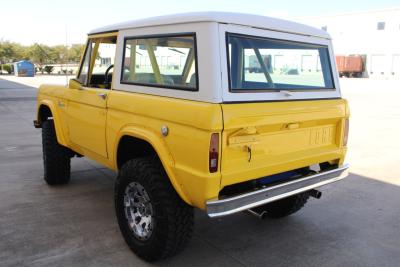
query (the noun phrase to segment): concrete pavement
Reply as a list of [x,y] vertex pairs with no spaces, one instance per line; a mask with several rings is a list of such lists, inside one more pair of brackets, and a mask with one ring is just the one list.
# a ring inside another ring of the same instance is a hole
[[[243,213],[219,219],[211,219],[199,210],[195,215],[195,235],[185,251],[173,258],[154,264],[158,266],[337,266],[400,266],[400,188],[397,184],[399,172],[396,168],[400,162],[391,149],[389,138],[371,139],[367,135],[377,133],[372,126],[370,131],[361,130],[363,114],[371,114],[369,103],[374,103],[374,90],[357,91],[351,88],[346,93],[357,110],[353,114],[352,133],[351,140],[355,149],[349,159],[355,162],[357,174],[352,173],[349,178],[339,183],[322,188],[323,195],[320,200],[311,199],[304,209],[292,216],[278,220],[260,220]],[[57,187],[48,187],[43,179],[41,143],[41,131],[32,127],[35,110],[35,88],[1,79],[0,75],[0,266],[152,266],[137,258],[128,248],[119,232],[113,205],[113,182],[116,174],[87,159],[72,159],[72,178],[69,185]],[[385,126],[391,139],[398,129],[390,127],[399,112],[394,109],[387,117],[377,116],[380,126]],[[389,166],[378,166],[371,175],[362,170],[371,168],[372,149],[383,146],[385,152],[376,156],[379,162],[386,162]],[[369,142],[368,149],[358,142],[360,138]],[[383,112],[388,112],[387,104],[383,104]]]

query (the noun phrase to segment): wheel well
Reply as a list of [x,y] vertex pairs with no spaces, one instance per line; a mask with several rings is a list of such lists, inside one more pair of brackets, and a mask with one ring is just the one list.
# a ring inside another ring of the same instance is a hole
[[47,120],[48,119],[53,117],[53,116],[49,107],[45,105],[41,105],[39,109],[39,114],[38,118],[40,122],[41,123]]
[[156,151],[154,149],[151,144],[146,141],[130,136],[123,136],[120,141],[118,146],[117,155],[117,166],[119,170],[125,162],[131,159],[148,156],[152,156],[157,155]]

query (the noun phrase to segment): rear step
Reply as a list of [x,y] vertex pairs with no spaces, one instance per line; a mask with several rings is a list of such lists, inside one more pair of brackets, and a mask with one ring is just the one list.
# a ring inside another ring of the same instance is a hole
[[[344,178],[348,175],[348,165],[346,164],[338,168],[331,170],[318,173],[299,179],[264,188],[251,192],[224,199],[216,199],[207,201],[206,204],[207,213],[209,217],[220,217],[246,210],[250,210],[255,207],[307,191],[310,191],[310,195],[316,198],[321,198],[321,192],[312,189],[331,183],[338,181]],[[256,216],[264,216],[261,213]]]

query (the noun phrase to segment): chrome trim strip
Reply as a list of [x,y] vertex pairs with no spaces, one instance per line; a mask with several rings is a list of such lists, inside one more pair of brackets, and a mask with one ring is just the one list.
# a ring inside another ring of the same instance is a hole
[[224,199],[214,199],[206,201],[206,210],[209,217],[219,217],[228,215],[268,203],[293,195],[307,191],[324,185],[338,181],[348,176],[348,171],[349,165],[347,163],[336,169],[319,173],[296,180],[261,189],[256,191]]

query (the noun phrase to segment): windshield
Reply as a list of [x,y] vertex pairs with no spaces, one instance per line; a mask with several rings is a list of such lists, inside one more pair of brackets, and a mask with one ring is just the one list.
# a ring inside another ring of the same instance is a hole
[[280,90],[305,90],[334,89],[332,78],[328,47],[326,46],[266,38],[241,35],[228,33],[227,37],[229,57],[228,61],[230,85],[230,90],[233,92],[247,91]]

